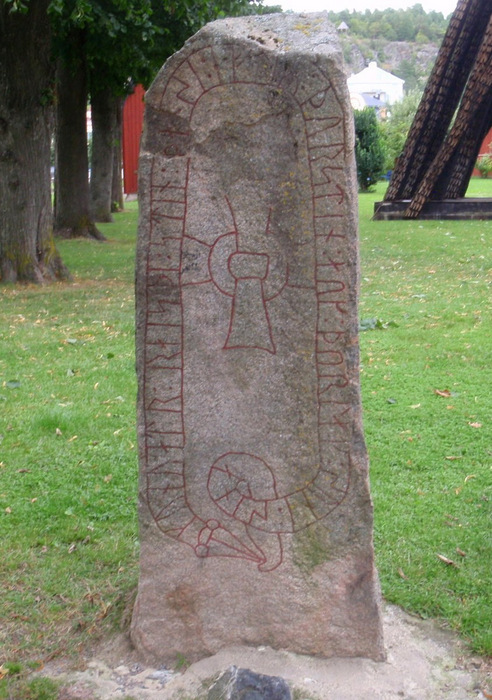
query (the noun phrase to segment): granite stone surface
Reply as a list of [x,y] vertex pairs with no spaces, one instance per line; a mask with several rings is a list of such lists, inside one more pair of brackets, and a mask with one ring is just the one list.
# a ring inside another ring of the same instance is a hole
[[280,14],[215,21],[202,29],[166,62],[147,94],[139,174],[140,219],[137,258],[137,345],[141,555],[139,588],[132,624],[132,639],[144,657],[165,662],[182,656],[191,662],[231,644],[266,645],[303,654],[384,658],[378,580],[374,565],[367,455],[363,436],[358,369],[358,274],[357,205],[352,114],[336,32],[324,14]]

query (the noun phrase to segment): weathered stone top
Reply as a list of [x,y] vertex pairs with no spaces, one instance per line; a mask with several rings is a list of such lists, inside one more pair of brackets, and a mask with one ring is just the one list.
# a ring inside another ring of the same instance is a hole
[[[255,53],[255,48],[260,51],[267,51],[289,62],[295,61],[297,57],[316,61],[318,56],[322,61],[330,61],[330,81],[336,84],[337,92],[343,94],[348,93],[340,43],[336,30],[329,20],[326,12],[293,14],[281,13],[222,19],[209,23],[186,42],[183,49],[169,58],[155,79],[146,95],[146,104],[161,108],[165,107],[160,102],[164,89],[164,83],[169,79],[170,71],[183,61],[183,56],[194,51],[197,45],[202,46],[207,43],[211,46],[232,42],[237,47],[242,45],[243,50]],[[319,75],[304,76],[307,83],[319,79]],[[183,93],[192,85],[183,84]],[[265,66],[265,76],[271,66]]]
[[[218,20],[206,25],[185,43],[182,49],[167,60],[146,94],[147,111],[142,142],[142,154],[159,152],[172,157],[189,153],[193,142],[200,141],[223,121],[224,112],[228,113],[227,121],[248,124],[263,118],[261,100],[256,86],[269,86],[277,92],[268,100],[267,113],[284,111],[287,100],[295,102],[310,124],[321,118],[333,118],[335,112],[343,121],[343,149],[335,156],[340,162],[332,165],[348,164],[353,157],[354,139],[353,120],[343,63],[343,57],[338,35],[325,12],[293,14],[279,13]],[[212,94],[215,89],[226,85],[235,86],[244,93],[251,86],[249,105],[245,111],[245,100],[233,99],[234,89],[230,89],[230,99],[216,100]],[[166,113],[166,127],[153,128],[154,120],[162,121],[162,113]],[[242,113],[238,113],[233,104],[240,102]],[[221,113],[210,114],[210,108]],[[204,113],[205,119],[200,118],[200,111]],[[321,137],[313,136],[312,141]]]
[[303,13],[299,14],[281,13],[268,14],[218,20],[207,25],[206,31],[212,34],[221,35],[233,39],[243,39],[256,42],[265,48],[277,51],[301,53],[314,52],[327,55],[338,51],[339,43],[337,33],[333,25],[328,20],[327,12],[319,13]]

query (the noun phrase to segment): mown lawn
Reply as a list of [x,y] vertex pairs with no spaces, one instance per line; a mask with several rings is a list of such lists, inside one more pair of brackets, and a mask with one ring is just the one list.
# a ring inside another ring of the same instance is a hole
[[[72,652],[127,622],[137,578],[138,552],[136,511],[137,467],[135,427],[134,322],[133,275],[137,206],[131,205],[112,225],[102,226],[109,242],[63,241],[58,246],[74,277],[73,283],[42,287],[2,287],[0,293],[0,534],[2,540],[0,618],[2,661],[31,660]],[[385,598],[421,615],[438,618],[465,637],[477,653],[492,653],[491,526],[492,473],[491,316],[491,222],[371,222],[373,203],[384,191],[360,196],[362,289],[360,301],[362,382],[366,436],[370,455],[377,558]],[[492,180],[472,182],[478,194],[492,196]]]
[[74,277],[73,283],[39,287],[2,287],[0,294],[0,533],[2,538],[0,620],[0,645],[7,658],[35,658],[76,651],[78,645],[106,633],[113,624],[120,624],[121,614],[129,604],[137,579],[137,535],[136,502],[137,459],[135,421],[134,298],[133,287],[137,205],[117,217],[115,224],[101,226],[109,240],[103,244],[84,240],[60,242],[59,248]]
[[[490,573],[492,558],[492,395],[491,391],[492,365],[491,294],[492,274],[492,222],[421,221],[371,222],[374,194],[360,196],[360,224],[362,275],[360,311],[362,326],[371,329],[361,333],[362,386],[366,436],[371,462],[371,483],[375,509],[375,544],[384,598],[422,615],[439,618],[465,636],[477,652],[492,654],[492,579]],[[492,181],[475,180],[471,187],[477,196],[492,195]]]

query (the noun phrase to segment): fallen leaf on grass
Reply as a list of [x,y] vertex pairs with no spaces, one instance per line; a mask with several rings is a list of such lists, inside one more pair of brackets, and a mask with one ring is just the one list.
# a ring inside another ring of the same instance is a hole
[[369,318],[367,319],[362,319],[359,324],[359,331],[378,330],[384,330],[390,327],[398,327],[398,325],[395,321],[391,321],[385,322],[379,318]]
[[443,555],[439,554],[435,555],[444,563],[449,566],[452,566],[457,567],[457,565],[454,561]]
[[434,392],[437,395],[443,397],[449,397],[453,394],[450,393],[452,392],[447,389],[443,390],[435,389]]
[[448,460],[452,461],[455,460],[462,459],[462,456],[458,456],[452,455],[450,456],[446,456],[445,459]]
[[470,421],[469,426],[475,428],[480,428],[482,427],[482,423],[476,422],[471,422]]
[[467,556],[465,552],[458,547],[456,547],[456,551],[461,557],[465,557]]
[[12,509],[10,507],[6,507],[8,508],[5,508],[5,512],[8,514],[11,514],[12,513]]
[[96,617],[96,621],[104,619],[107,615],[111,608],[111,603],[107,603],[103,600],[101,595],[97,593],[93,593],[89,590],[88,593],[83,598],[89,602],[91,606],[98,607],[99,611]]
[[406,580],[408,580],[408,578],[405,574],[401,568],[399,568],[398,571],[399,576],[403,579]]
[[58,428],[56,428],[55,433],[57,436],[61,436],[62,435],[62,431]]

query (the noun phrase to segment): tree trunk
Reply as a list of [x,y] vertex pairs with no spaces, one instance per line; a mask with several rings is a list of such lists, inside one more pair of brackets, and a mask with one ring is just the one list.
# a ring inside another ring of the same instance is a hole
[[10,12],[11,3],[0,2],[0,281],[5,282],[28,281],[38,283],[69,276],[55,247],[52,230],[50,161],[52,68],[50,62],[50,33],[47,11],[49,0],[30,2],[26,13]]
[[112,222],[113,218],[111,213],[114,147],[114,143],[116,135],[116,114],[118,106],[118,98],[110,94],[108,90],[97,90],[91,95],[92,133],[92,151],[90,189],[90,207],[93,220],[99,222]]
[[122,126],[124,98],[118,98],[118,102],[116,114],[117,122],[116,127],[115,138],[113,144],[114,153],[113,154],[113,173],[112,184],[111,207],[112,212],[123,211],[124,207],[123,182],[122,179]]
[[104,240],[103,236],[96,227],[90,215],[88,169],[87,136],[87,102],[88,94],[83,31],[73,29],[70,41],[70,55],[59,61],[57,67],[56,150],[56,170],[55,235],[65,238],[88,237]]

